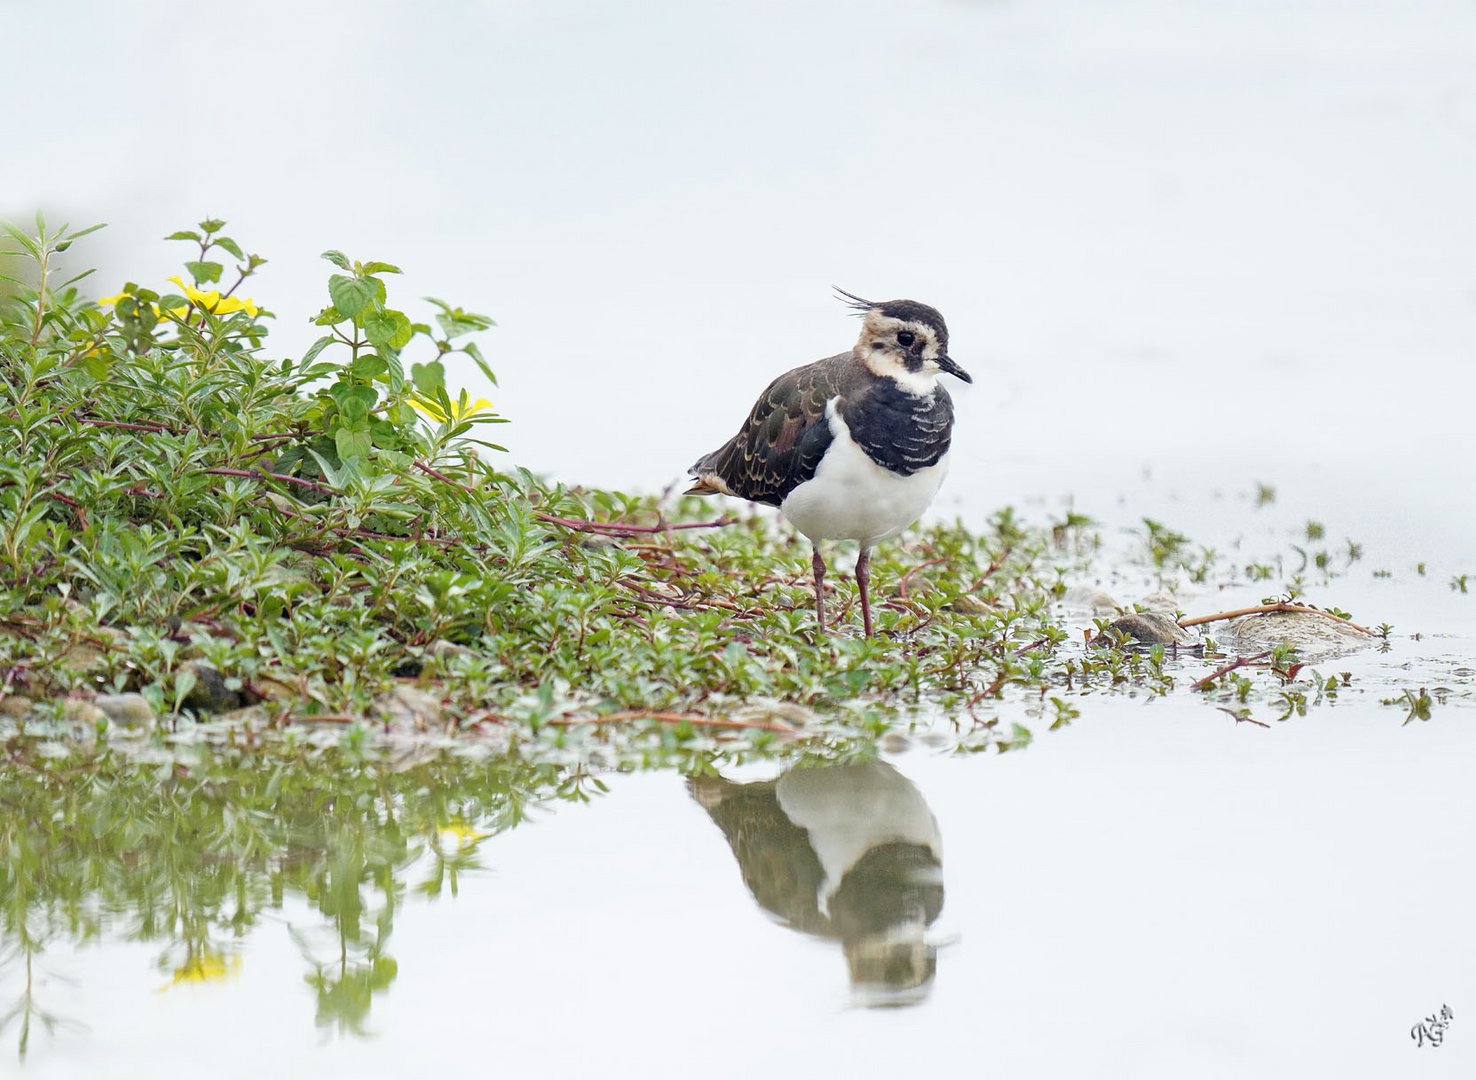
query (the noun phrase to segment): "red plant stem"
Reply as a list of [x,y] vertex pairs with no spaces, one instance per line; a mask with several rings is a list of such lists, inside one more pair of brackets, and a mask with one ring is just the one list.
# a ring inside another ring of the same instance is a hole
[[173,429],[161,424],[134,422],[115,421],[82,417],[74,417],[81,423],[90,425],[160,433],[180,434]]
[[946,556],[929,560],[908,570],[899,581],[898,588],[899,598],[906,599],[908,594],[908,586],[913,575],[927,568],[944,563],[948,561]]
[[263,469],[249,470],[219,467],[202,470],[205,474],[231,476],[256,479],[272,479],[332,495],[340,495],[335,489],[323,484],[290,475],[271,472]]
[[1272,656],[1272,651],[1268,650],[1263,652],[1246,657],[1240,657],[1230,664],[1225,665],[1209,675],[1192,684],[1192,689],[1201,690],[1220,677],[1237,669]]
[[615,536],[660,534],[680,530],[721,527],[736,523],[737,519],[725,517],[706,522],[644,526],[613,522],[604,522],[564,518],[540,512],[535,515],[538,520],[579,531]]
[[470,494],[483,494],[478,489],[447,476],[419,460],[415,460],[413,464],[415,468],[446,484],[456,487]]
[[793,726],[756,721],[748,721],[708,717],[697,715],[656,711],[630,710],[592,717],[555,719],[547,722],[550,726],[574,726],[582,724],[607,724],[646,719],[667,724],[689,723],[694,725],[710,727],[764,730],[777,733],[792,734],[797,730]]

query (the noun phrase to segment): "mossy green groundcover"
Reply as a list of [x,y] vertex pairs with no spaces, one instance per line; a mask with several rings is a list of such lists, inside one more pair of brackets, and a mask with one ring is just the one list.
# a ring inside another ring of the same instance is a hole
[[[1084,648],[1053,602],[1092,568],[1099,541],[1081,515],[1029,524],[1005,507],[984,522],[922,525],[877,552],[878,636],[861,638],[854,581],[832,577],[839,633],[816,634],[807,545],[766,516],[718,501],[632,495],[553,484],[512,465],[492,438],[504,417],[448,380],[447,357],[496,381],[481,346],[494,331],[491,318],[428,298],[429,322],[414,322],[389,294],[399,268],[327,251],[318,340],[297,357],[272,350],[272,316],[250,287],[263,258],[246,252],[214,218],[166,238],[181,245],[183,271],[164,282],[128,282],[97,301],[85,296],[74,245],[92,230],[49,229],[39,217],[34,230],[6,226],[16,256],[5,264],[9,293],[0,309],[0,720],[9,736],[90,744],[120,736],[164,742],[194,733],[240,743],[308,729],[362,742],[382,733],[515,744],[618,739],[635,730],[658,731],[670,742],[725,736],[752,744],[877,734],[921,718],[948,725],[962,748],[1006,748],[1028,740],[1031,722],[1068,723],[1078,694],[1113,687],[1158,695],[1175,685],[1161,649]],[[1145,567],[1202,579],[1216,569],[1215,557],[1159,523],[1146,522]],[[1200,696],[1244,712],[1252,672],[1231,670],[1207,679],[1192,669]],[[1265,664],[1268,692],[1286,697],[1291,665],[1276,655]]]
[[805,547],[766,518],[692,499],[657,499],[550,484],[509,465],[489,435],[504,418],[447,383],[445,357],[457,353],[494,375],[476,343],[492,320],[435,299],[431,323],[411,322],[388,295],[397,267],[331,253],[318,341],[300,357],[279,357],[270,348],[271,313],[247,295],[261,257],[246,254],[215,219],[172,235],[188,250],[183,273],[166,283],[127,283],[114,295],[89,301],[61,265],[83,232],[9,229],[30,265],[0,315],[0,692],[12,721],[104,726],[107,716],[173,729],[212,720],[263,731],[309,722],[476,732],[615,718],[701,726],[724,719],[762,731],[789,727],[781,702],[865,726],[914,705],[977,706],[1016,686],[1047,692],[1058,674],[1052,652],[1066,633],[1049,618],[1049,604],[1076,549],[1066,528],[1027,530],[1006,510],[981,534],[954,524],[922,528],[880,553],[880,636],[869,641],[843,629],[858,620],[852,583],[837,584],[840,634],[816,636]]

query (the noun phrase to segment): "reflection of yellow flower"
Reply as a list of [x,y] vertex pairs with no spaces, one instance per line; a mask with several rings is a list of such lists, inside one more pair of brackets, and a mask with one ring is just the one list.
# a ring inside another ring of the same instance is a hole
[[202,983],[220,981],[238,972],[241,965],[241,957],[237,954],[226,957],[217,952],[207,952],[199,956],[192,956],[181,965],[173,970],[171,985],[179,985],[185,983]]
[[[243,310],[253,317],[259,314],[260,309],[251,298],[223,297],[218,290],[205,292],[183,282],[178,275],[166,279],[179,286],[191,304],[216,315],[226,315]],[[128,294],[119,293],[111,296],[99,298],[97,302],[100,306],[114,306]],[[190,309],[186,306],[177,306],[167,310],[177,317],[184,317]],[[154,303],[153,308],[156,314],[161,314],[159,306]]]
[[454,840],[456,848],[462,849],[473,846],[492,834],[477,832],[468,822],[461,818],[456,818],[440,824],[439,830],[443,839]]
[[[459,398],[451,402],[451,413],[449,418],[458,422],[491,410],[493,406],[489,400],[481,398],[469,402],[464,391]],[[414,393],[408,401],[415,409],[430,418],[440,422],[446,422],[448,417],[436,400]]]

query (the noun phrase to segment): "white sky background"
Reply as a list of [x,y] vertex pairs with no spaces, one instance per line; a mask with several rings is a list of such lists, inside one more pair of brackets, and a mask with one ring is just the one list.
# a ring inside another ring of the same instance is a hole
[[[978,380],[956,391],[961,420],[949,496],[982,510],[1028,494],[1121,494],[1121,477],[1188,461],[1205,481],[1240,486],[1308,467],[1356,492],[1366,483],[1442,518],[1476,448],[1468,413],[1476,396],[1476,4],[1444,3],[987,2],[762,4],[639,3],[257,4],[189,15],[174,4],[7,3],[0,2],[8,109],[0,142],[0,213],[24,219],[37,204],[76,222],[111,222],[76,258],[101,263],[97,289],[175,272],[186,247],[157,239],[210,213],[271,262],[249,291],[280,314],[273,347],[296,353],[314,336],[307,317],[325,300],[323,248],[401,264],[400,300],[433,294],[490,314],[502,324],[483,343],[503,385],[492,398],[516,422],[497,431],[521,463],[568,480],[654,490],[731,434],[757,392],[778,371],[849,347],[857,328],[828,293],[831,283],[874,298],[911,297],[938,305],[951,323],[954,355]],[[1468,492],[1453,508],[1472,521]]]

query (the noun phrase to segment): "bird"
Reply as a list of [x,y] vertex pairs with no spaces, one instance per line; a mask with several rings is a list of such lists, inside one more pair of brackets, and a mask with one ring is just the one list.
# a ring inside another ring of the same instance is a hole
[[693,495],[721,494],[779,508],[784,519],[811,541],[819,633],[826,633],[822,540],[855,540],[861,546],[855,569],[866,637],[874,636],[869,594],[870,554],[875,545],[896,535],[919,518],[933,500],[947,472],[954,416],[951,398],[939,381],[944,373],[971,384],[973,378],[948,355],[948,327],[937,309],[913,300],[869,301],[836,287],[837,296],[863,320],[859,337],[853,349],[785,372],[765,388],[735,436],[691,466]]
[[775,779],[735,782],[713,772],[690,775],[687,790],[725,835],[753,898],[785,926],[841,943],[859,1002],[871,1005],[903,1005],[924,999],[936,974],[938,949],[928,936],[944,905],[942,842],[937,821],[918,787],[885,761],[790,767]]

